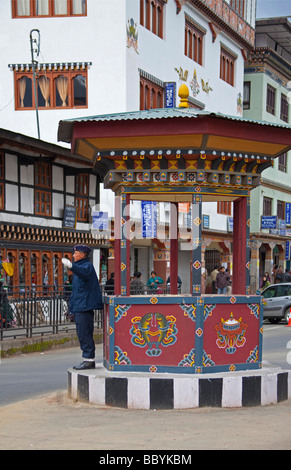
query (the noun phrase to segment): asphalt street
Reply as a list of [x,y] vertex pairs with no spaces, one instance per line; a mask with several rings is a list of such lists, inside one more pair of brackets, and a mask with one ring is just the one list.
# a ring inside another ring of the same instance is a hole
[[[290,428],[291,400],[268,406],[245,408],[202,408],[187,410],[131,410],[98,406],[77,402],[68,398],[66,390],[67,384],[67,369],[80,361],[80,348],[71,348],[66,350],[52,351],[42,354],[36,353],[2,360],[0,368],[0,406],[0,450],[97,450],[96,461],[101,464],[111,459],[111,464],[121,464],[127,467],[150,463],[146,456],[154,452],[157,460],[151,463],[156,465],[163,457],[174,456],[176,451],[178,456],[184,455],[184,464],[194,463],[194,450],[291,450]],[[283,325],[265,325],[264,360],[285,366],[284,369],[291,369],[288,356],[291,350],[291,328],[287,328]],[[124,455],[133,460],[123,461],[113,460],[119,455]],[[102,356],[102,345],[97,345],[97,362]],[[13,396],[7,391],[12,384],[14,391]],[[167,464],[174,463],[171,457]]]

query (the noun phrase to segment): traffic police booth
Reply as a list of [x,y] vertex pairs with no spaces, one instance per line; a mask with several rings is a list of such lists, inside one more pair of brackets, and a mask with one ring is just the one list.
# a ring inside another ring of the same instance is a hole
[[[148,373],[203,374],[261,369],[262,365],[263,308],[260,296],[250,294],[250,190],[260,184],[261,172],[272,165],[274,158],[290,149],[290,126],[282,126],[188,108],[188,88],[183,84],[179,91],[181,100],[179,108],[159,109],[89,117],[59,122],[59,139],[71,143],[73,152],[91,160],[98,172],[104,172],[104,188],[111,188],[115,194],[114,242],[115,258],[115,295],[105,297],[104,324],[104,367],[111,372],[141,372]],[[171,203],[170,240],[170,265],[171,289],[169,294],[130,295],[130,200],[166,201]],[[233,202],[233,271],[231,295],[202,295],[201,288],[202,202],[219,200]],[[180,201],[192,204],[192,230],[191,291],[188,295],[177,294],[178,265],[178,236],[176,206]]]

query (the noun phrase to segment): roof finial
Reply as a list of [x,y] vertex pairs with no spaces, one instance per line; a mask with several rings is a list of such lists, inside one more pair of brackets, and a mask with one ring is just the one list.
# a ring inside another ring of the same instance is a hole
[[184,108],[189,108],[188,98],[189,94],[189,90],[187,86],[184,84],[182,84],[179,89],[178,94],[178,95],[180,98],[180,102],[179,107]]

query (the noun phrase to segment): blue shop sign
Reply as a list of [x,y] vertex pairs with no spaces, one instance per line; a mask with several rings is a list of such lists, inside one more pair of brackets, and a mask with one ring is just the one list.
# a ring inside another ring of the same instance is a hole
[[142,201],[142,237],[145,238],[156,238],[157,234],[157,221],[158,207],[157,202],[153,201]]
[[290,241],[286,241],[285,252],[285,259],[288,260],[290,259]]
[[291,225],[291,203],[286,203],[285,208],[285,221],[286,225]]
[[277,216],[262,216],[261,219],[261,229],[276,229],[277,225]]
[[166,108],[172,108],[176,106],[176,83],[174,82],[167,82],[165,86],[165,102]]
[[93,220],[92,228],[96,230],[108,230],[108,212],[103,212],[99,211],[97,212],[93,212],[92,216]]

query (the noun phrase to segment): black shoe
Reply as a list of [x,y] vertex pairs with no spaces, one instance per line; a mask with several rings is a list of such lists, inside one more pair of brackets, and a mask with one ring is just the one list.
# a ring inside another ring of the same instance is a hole
[[84,360],[80,365],[72,367],[74,368],[72,369],[78,370],[95,369],[95,361],[88,361]]

